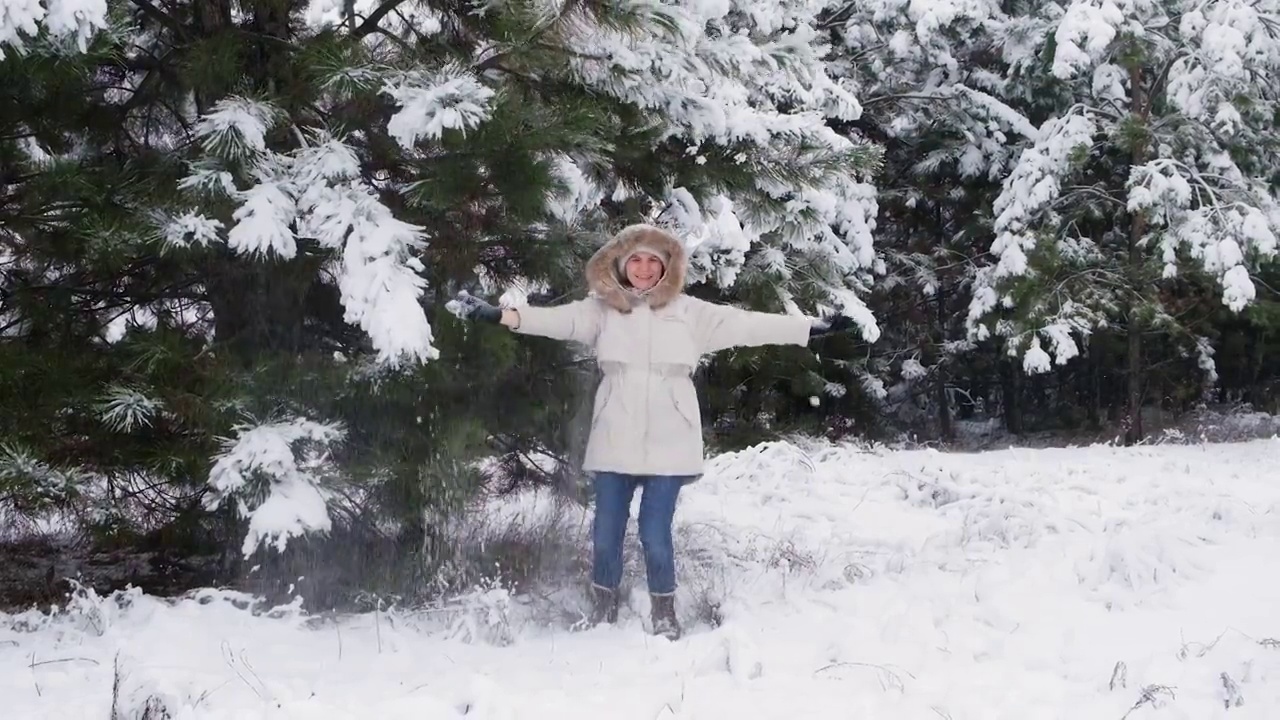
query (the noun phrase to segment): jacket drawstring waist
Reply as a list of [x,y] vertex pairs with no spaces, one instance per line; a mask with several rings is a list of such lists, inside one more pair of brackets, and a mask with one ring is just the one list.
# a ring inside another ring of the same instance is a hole
[[640,364],[626,363],[615,361],[602,361],[597,364],[605,376],[618,376],[628,374],[634,374],[647,373],[667,378],[692,378],[693,368],[688,365],[676,363],[658,363]]

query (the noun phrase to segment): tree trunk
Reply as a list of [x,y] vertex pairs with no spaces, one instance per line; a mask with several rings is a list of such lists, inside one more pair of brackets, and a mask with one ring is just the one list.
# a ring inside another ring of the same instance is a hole
[[1002,383],[1003,405],[1006,428],[1011,434],[1018,435],[1023,434],[1024,428],[1021,399],[1023,374],[1020,369],[1012,361],[1004,360],[1000,364],[1004,378]]
[[[315,302],[328,309],[328,298],[316,279],[320,258],[308,255],[301,242],[296,257],[289,259],[240,256],[226,248],[214,253],[205,269],[207,298],[214,312],[216,342],[250,366],[259,354],[297,353],[310,345],[307,334],[316,334]],[[193,7],[197,37],[212,38],[239,30],[233,25],[233,6],[247,18],[241,40],[242,81],[254,91],[268,95],[288,113],[294,115],[295,86],[298,80],[290,45],[293,36],[289,13],[295,4],[290,0],[250,0],[236,4],[228,0],[202,0]],[[200,113],[207,112],[228,88],[216,88],[195,94]],[[275,151],[286,152],[298,142],[291,133],[269,139]],[[222,217],[223,222],[231,225],[231,217]]]
[[[1125,423],[1125,445],[1132,445],[1141,441],[1144,436],[1141,413],[1143,376],[1142,359],[1142,325],[1139,315],[1141,308],[1137,300],[1131,299],[1128,304],[1126,324],[1127,336],[1127,403]],[[1143,250],[1140,244],[1145,233],[1145,216],[1139,211],[1131,216],[1128,240],[1128,284],[1132,293],[1141,296],[1143,283],[1142,274]],[[1149,117],[1149,101],[1143,83],[1143,72],[1136,63],[1129,68],[1132,112],[1142,120],[1145,128]],[[1145,163],[1146,139],[1138,138],[1132,150],[1132,167]]]
[[1125,423],[1125,445],[1132,445],[1141,441],[1144,435],[1142,426],[1141,405],[1142,396],[1141,329],[1137,320],[1134,316],[1134,309],[1131,306],[1127,332],[1127,403]]
[[1266,379],[1263,371],[1267,366],[1264,362],[1268,335],[1266,331],[1259,328],[1256,324],[1250,323],[1246,328],[1247,347],[1249,352],[1249,358],[1246,364],[1246,368],[1244,382],[1240,383],[1244,386],[1243,400],[1253,406],[1255,410],[1265,410],[1268,406],[1268,394],[1265,388]]
[[1090,336],[1089,353],[1089,368],[1086,382],[1087,386],[1086,399],[1089,425],[1092,431],[1099,431],[1102,426],[1102,380],[1105,364],[1105,354],[1104,345],[1100,333],[1096,332]]
[[955,434],[953,420],[948,398],[946,376],[942,373],[935,384],[936,400],[938,412],[939,429],[942,441],[950,443],[954,440]]
[[238,257],[229,249],[225,249],[210,263],[207,274],[207,298],[213,310],[215,329],[215,342],[250,365],[260,353],[297,353],[306,346],[307,296],[315,277],[314,263],[301,257],[286,261]]
[[[936,400],[940,435],[943,442],[953,442],[955,434],[952,415],[947,390],[948,372],[943,366],[939,366],[935,384]],[[946,342],[948,317],[946,282],[939,281],[936,296],[936,329],[934,335],[934,341],[935,347],[940,347]],[[945,357],[944,353],[939,353],[934,357]]]

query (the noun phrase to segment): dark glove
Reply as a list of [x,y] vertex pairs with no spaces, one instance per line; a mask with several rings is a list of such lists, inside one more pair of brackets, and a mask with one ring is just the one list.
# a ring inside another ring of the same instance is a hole
[[502,318],[502,310],[465,291],[461,291],[447,305],[447,309],[460,318],[484,322],[499,323]]
[[837,314],[820,320],[811,327],[809,337],[811,341],[816,338],[830,335],[840,333],[853,328],[854,324],[851,318],[841,314]]

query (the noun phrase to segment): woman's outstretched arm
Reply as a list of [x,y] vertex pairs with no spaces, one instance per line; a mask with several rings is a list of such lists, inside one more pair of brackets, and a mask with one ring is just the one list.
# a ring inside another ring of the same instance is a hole
[[745,347],[769,345],[805,345],[813,338],[849,329],[853,322],[847,317],[838,315],[828,320],[816,320],[803,316],[760,312],[707,302],[691,297],[696,337],[702,352],[709,353],[733,347]]
[[507,309],[503,311],[501,322],[517,333],[540,336],[593,345],[599,333],[603,308],[600,302],[592,297],[557,306],[547,307],[526,306],[516,309]]
[[593,345],[599,330],[602,307],[596,299],[590,298],[552,307],[498,308],[477,297],[461,293],[450,304],[450,310],[462,318],[504,325],[516,332]]

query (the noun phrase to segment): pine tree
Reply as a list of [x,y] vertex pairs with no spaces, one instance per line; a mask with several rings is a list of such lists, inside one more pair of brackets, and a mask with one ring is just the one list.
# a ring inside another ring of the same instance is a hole
[[1171,334],[1209,363],[1201,333],[1186,324],[1166,299],[1196,294],[1195,286],[1218,285],[1219,303],[1239,313],[1257,294],[1250,271],[1275,259],[1280,216],[1274,197],[1276,97],[1272,78],[1280,60],[1275,3],[1250,4],[1226,0],[1184,8],[1155,4],[1041,6],[1017,27],[1019,43],[1008,45],[1009,73],[1041,98],[1056,98],[1056,105],[1018,161],[995,204],[995,265],[980,274],[968,321],[973,338],[1002,337],[1027,372],[1045,372],[1082,354],[1078,338],[1105,328],[1119,328],[1127,339],[1127,442],[1142,438],[1143,338]]
[[[1018,139],[1034,134],[1034,126],[1004,97],[1012,91],[1000,61],[1002,31],[1010,21],[997,3],[940,3],[919,6],[871,1],[847,4],[830,19],[842,51],[833,65],[854,84],[866,111],[850,128],[885,146],[886,166],[878,181],[877,247],[886,269],[876,284],[871,306],[886,332],[872,349],[863,385],[875,389],[882,413],[900,427],[949,439],[953,434],[952,388],[965,389],[965,366],[976,346],[966,338],[961,318],[971,290],[981,246],[990,231],[989,205],[1014,159],[1011,151]],[[972,403],[982,401],[980,388],[969,387],[964,396]]]

